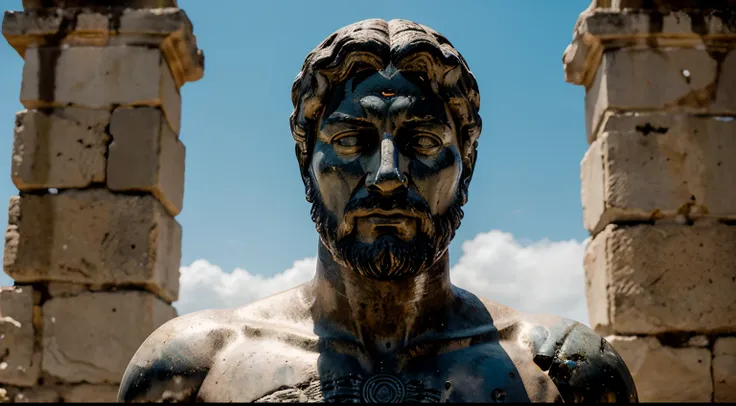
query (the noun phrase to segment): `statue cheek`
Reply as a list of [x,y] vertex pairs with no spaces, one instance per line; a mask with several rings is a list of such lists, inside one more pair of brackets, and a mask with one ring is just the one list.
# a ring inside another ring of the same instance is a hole
[[411,172],[412,177],[420,195],[426,200],[429,205],[433,215],[444,214],[455,200],[459,190],[459,184],[462,172],[462,163],[460,155],[455,146],[446,148],[434,157],[415,160],[412,164]]
[[349,161],[337,156],[331,148],[315,148],[315,152],[312,159],[311,170],[313,176],[318,190],[323,201],[324,206],[340,218],[344,209],[354,191],[358,186],[362,176],[363,169],[361,164],[355,159]]

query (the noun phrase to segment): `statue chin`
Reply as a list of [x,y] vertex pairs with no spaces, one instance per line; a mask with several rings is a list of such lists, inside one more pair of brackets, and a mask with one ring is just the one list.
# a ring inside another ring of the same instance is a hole
[[352,236],[343,238],[336,242],[335,259],[354,271],[363,276],[381,280],[390,280],[417,275],[433,263],[435,255],[432,243],[428,236],[422,234],[409,241],[403,240],[397,236],[389,235],[382,236],[369,243],[358,241]]
[[462,210],[460,204],[453,205],[448,213],[433,218],[435,232],[431,236],[421,231],[409,240],[405,240],[397,235],[385,234],[369,242],[360,241],[354,233],[337,239],[337,223],[332,214],[324,210],[319,200],[315,200],[312,215],[321,239],[335,261],[363,276],[381,280],[393,280],[417,275],[435,263],[446,251],[462,219]]

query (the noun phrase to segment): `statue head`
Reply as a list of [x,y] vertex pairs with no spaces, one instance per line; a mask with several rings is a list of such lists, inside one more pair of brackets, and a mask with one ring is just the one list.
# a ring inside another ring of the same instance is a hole
[[379,279],[392,279],[418,274],[441,258],[446,251],[460,224],[476,159],[477,140],[481,132],[480,99],[477,84],[464,59],[445,37],[428,27],[408,21],[371,19],[352,24],[333,33],[309,54],[292,87],[293,112],[290,118],[291,130],[296,143],[296,153],[308,201],[312,203],[311,215],[322,242],[336,262],[366,276]]

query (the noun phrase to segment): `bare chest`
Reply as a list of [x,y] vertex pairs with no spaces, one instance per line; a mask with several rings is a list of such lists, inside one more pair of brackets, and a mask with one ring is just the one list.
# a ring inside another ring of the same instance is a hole
[[557,396],[557,390],[545,374],[533,365],[518,362],[519,353],[507,350],[497,343],[479,345],[442,354],[413,358],[397,362],[367,362],[355,356],[325,351],[321,353],[288,346],[278,342],[264,342],[249,348],[234,348],[222,354],[210,371],[199,392],[199,399],[209,402],[324,402],[351,403],[393,403],[416,402],[429,403],[452,402],[510,402],[553,401]]

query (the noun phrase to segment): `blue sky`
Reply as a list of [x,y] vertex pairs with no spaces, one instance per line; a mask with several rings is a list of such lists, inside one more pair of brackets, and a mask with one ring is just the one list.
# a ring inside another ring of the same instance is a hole
[[[563,2],[503,0],[447,1],[303,1],[178,0],[194,24],[199,46],[207,55],[204,79],[184,85],[181,138],[187,147],[184,210],[177,218],[184,228],[182,267],[202,258],[228,272],[238,267],[267,278],[290,268],[295,261],[315,255],[318,240],[309,216],[309,204],[305,201],[288,124],[291,85],[307,53],[334,30],[363,18],[404,18],[425,24],[444,34],[465,57],[480,86],[483,130],[479,143],[479,156],[464,220],[450,251],[453,265],[460,259],[462,242],[496,229],[509,234],[522,246],[541,241],[582,241],[588,236],[582,225],[579,165],[587,146],[584,130],[583,89],[564,82],[561,59],[579,13],[590,4],[585,0],[567,0]],[[0,47],[0,148],[0,166],[7,174],[0,177],[0,199],[17,194],[9,175],[14,116],[22,107],[18,101],[23,60],[2,40]],[[21,9],[20,0],[2,2],[6,9]]]

